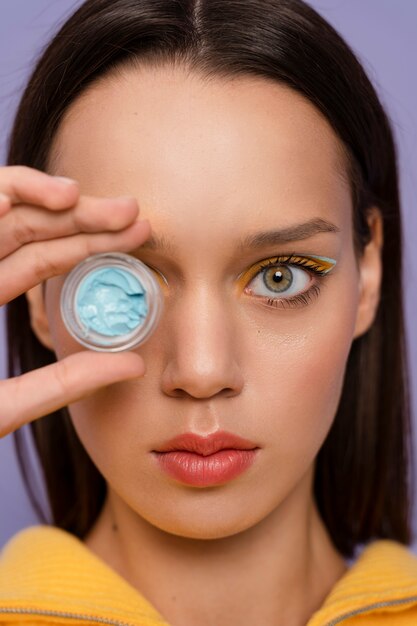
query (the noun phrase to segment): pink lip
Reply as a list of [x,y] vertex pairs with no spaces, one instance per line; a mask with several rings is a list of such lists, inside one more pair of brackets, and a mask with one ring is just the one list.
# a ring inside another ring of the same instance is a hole
[[177,450],[185,450],[207,456],[223,449],[231,449],[249,450],[258,447],[256,443],[229,432],[223,430],[219,430],[212,434],[204,437],[190,432],[179,435],[167,441],[155,451],[160,452],[165,452]]
[[259,448],[255,443],[226,431],[218,431],[212,435],[204,437],[191,433],[186,433],[169,440],[157,450],[152,451],[162,470],[181,482],[196,486],[209,486],[225,482],[239,475],[251,466],[255,459]]

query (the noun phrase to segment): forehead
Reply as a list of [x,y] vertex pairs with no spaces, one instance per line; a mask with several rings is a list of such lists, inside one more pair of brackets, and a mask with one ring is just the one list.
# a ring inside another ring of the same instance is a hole
[[111,77],[105,77],[89,88],[69,107],[57,133],[51,152],[49,171],[74,177],[80,181],[82,193],[101,195],[133,194],[139,199],[142,217],[155,217],[155,208],[161,223],[184,215],[200,224],[216,220],[226,228],[235,228],[237,214],[242,229],[254,228],[274,216],[275,225],[285,226],[313,216],[340,222],[350,207],[350,193],[346,173],[346,161],[341,142],[323,115],[304,97],[288,87],[261,77],[242,76],[232,79],[218,78],[207,80],[180,67],[149,68],[129,68]]

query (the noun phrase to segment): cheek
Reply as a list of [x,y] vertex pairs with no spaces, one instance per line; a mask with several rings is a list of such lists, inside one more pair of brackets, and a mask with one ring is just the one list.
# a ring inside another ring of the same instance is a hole
[[284,461],[287,468],[311,463],[325,439],[334,419],[340,399],[347,361],[354,334],[358,302],[357,276],[345,279],[340,277],[323,289],[314,306],[308,306],[301,310],[289,310],[278,312],[273,324],[263,325],[252,348],[252,362],[256,359],[259,364],[256,368],[252,367],[253,407],[262,405],[262,411],[257,410],[258,421],[266,440],[275,443],[275,451],[280,453],[270,460],[274,466]]

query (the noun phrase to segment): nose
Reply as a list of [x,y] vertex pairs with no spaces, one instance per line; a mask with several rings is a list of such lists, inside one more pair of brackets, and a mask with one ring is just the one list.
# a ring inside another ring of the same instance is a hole
[[188,289],[168,310],[165,329],[168,335],[165,344],[167,348],[165,365],[162,377],[162,389],[168,396],[183,397],[189,396],[198,399],[207,399],[219,394],[227,397],[239,394],[243,387],[243,378],[239,362],[239,340],[231,304],[228,305],[224,298],[205,287],[196,287]]

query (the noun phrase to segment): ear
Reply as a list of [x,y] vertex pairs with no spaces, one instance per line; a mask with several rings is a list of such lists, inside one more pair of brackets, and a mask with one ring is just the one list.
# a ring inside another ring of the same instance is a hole
[[46,347],[54,352],[54,348],[49,328],[49,324],[46,313],[44,301],[43,285],[39,284],[26,292],[26,297],[28,301],[31,327],[38,340]]
[[359,260],[360,282],[360,296],[354,335],[353,339],[365,333],[371,326],[375,318],[380,298],[380,288],[382,277],[382,258],[383,236],[383,219],[380,210],[376,207],[372,207],[368,216],[368,223],[370,227],[371,235],[371,239],[364,249],[362,257]]

